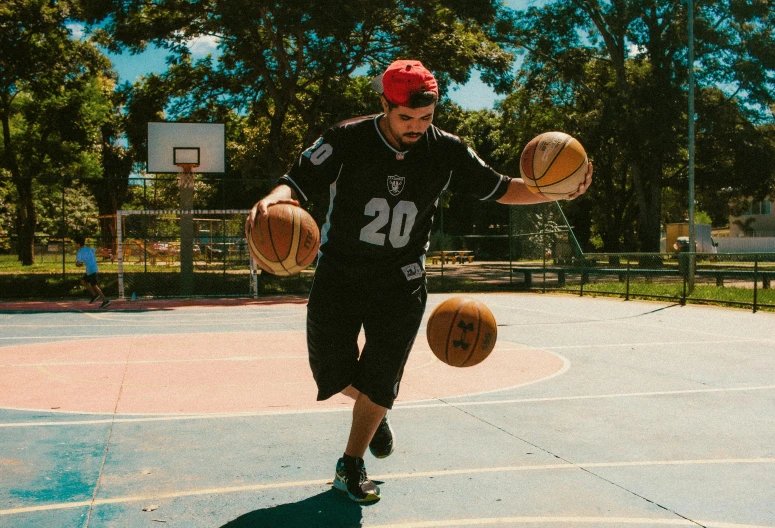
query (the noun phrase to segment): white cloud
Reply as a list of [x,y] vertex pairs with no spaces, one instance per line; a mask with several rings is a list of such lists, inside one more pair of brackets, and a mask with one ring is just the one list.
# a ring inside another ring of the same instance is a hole
[[642,54],[646,52],[645,48],[637,44],[630,42],[628,44],[628,57],[635,57]]
[[202,36],[191,39],[187,41],[187,45],[192,54],[202,56],[215,52],[219,43],[218,36]]
[[71,32],[73,38],[77,40],[82,40],[85,36],[85,27],[83,24],[75,23],[67,23],[66,25],[67,29]]

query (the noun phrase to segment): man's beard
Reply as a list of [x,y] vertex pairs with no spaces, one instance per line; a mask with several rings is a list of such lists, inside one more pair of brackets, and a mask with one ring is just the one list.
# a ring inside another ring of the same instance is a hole
[[[402,151],[408,150],[416,144],[420,139],[423,135],[419,135],[415,137],[411,137],[406,135],[399,138],[398,141]],[[407,143],[403,138],[408,137],[413,140],[411,143]]]

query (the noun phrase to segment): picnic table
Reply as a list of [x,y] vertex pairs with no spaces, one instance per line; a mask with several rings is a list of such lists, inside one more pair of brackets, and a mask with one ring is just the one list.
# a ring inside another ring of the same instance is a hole
[[456,263],[463,264],[467,262],[470,263],[474,261],[474,252],[470,250],[443,250],[429,253],[428,256],[431,260],[431,264],[438,264],[441,259],[446,263]]

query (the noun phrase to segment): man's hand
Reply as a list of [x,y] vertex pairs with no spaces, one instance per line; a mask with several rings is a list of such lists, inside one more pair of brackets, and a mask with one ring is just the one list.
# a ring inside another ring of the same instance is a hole
[[278,204],[290,204],[296,206],[300,205],[299,201],[295,198],[295,194],[291,188],[286,185],[280,185],[267,195],[256,203],[251,210],[246,222],[246,227],[255,225],[257,218],[261,216],[267,216],[269,207]]
[[591,162],[588,162],[588,169],[584,181],[580,184],[578,188],[575,192],[568,195],[567,198],[568,200],[572,200],[585,193],[587,189],[588,189],[592,182],[593,167]]

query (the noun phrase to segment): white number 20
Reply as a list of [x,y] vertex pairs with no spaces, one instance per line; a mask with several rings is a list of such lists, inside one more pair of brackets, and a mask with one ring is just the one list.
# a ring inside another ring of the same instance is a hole
[[376,217],[370,223],[363,227],[360,233],[360,240],[375,245],[384,246],[386,235],[378,232],[390,222],[389,240],[392,247],[397,248],[405,246],[409,241],[412,228],[418,211],[414,202],[406,201],[399,201],[393,209],[391,223],[391,210],[386,198],[372,198],[365,206],[364,215]]

